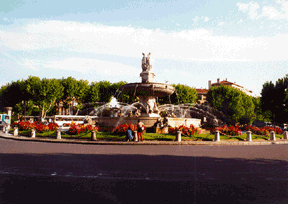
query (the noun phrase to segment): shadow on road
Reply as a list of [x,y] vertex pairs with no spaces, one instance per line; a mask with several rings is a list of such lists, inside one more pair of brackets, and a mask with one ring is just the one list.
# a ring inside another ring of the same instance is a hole
[[98,154],[0,154],[0,203],[22,203],[26,201],[32,203],[49,203],[53,202],[62,203],[80,202],[85,203],[95,202],[102,203],[202,203],[262,203],[288,203],[288,161],[263,159],[242,159],[186,156],[153,155]]

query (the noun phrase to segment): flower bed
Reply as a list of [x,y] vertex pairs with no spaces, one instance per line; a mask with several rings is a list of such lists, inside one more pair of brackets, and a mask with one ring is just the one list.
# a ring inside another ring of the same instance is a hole
[[90,132],[94,130],[94,131],[98,131],[100,129],[97,127],[93,127],[92,125],[88,125],[84,126],[83,124],[78,125],[72,122],[73,123],[67,125],[70,126],[68,130],[68,134],[72,135],[76,135],[82,133],[86,133]]
[[213,130],[216,131],[216,130],[220,131],[221,136],[222,135],[233,136],[238,136],[242,134],[240,128],[239,130],[239,126],[225,126],[225,125],[222,127],[217,127]]
[[178,130],[179,131],[180,131],[182,135],[192,136],[193,135],[200,134],[201,132],[201,130],[200,129],[195,127],[191,124],[190,127],[185,127],[187,126],[182,125],[178,127],[172,128],[174,127],[169,127],[168,130],[169,134],[176,134]]
[[282,134],[283,132],[280,128],[276,127],[270,127],[266,126],[262,127],[248,126],[245,129],[248,131],[250,131],[255,134],[260,135],[270,136],[269,135],[269,134],[272,130],[273,131],[277,134]]
[[[112,131],[112,133],[122,135],[127,134],[125,133],[127,132],[129,125],[132,131],[133,131],[137,130],[137,126],[135,123],[134,125],[130,123],[128,124],[122,124],[118,126],[115,127]],[[145,126],[144,128],[144,132],[146,130]]]
[[19,131],[35,129],[37,132],[41,133],[50,131],[54,131],[58,129],[59,128],[58,124],[54,123],[50,123],[47,125],[40,122],[36,121],[32,123],[31,123],[27,121],[20,121],[20,122],[12,124],[12,127],[18,127],[19,129]]

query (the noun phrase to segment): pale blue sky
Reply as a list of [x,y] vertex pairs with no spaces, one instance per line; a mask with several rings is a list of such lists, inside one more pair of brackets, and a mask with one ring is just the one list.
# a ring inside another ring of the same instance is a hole
[[267,81],[274,81],[287,75],[288,55],[288,0],[233,1],[201,0],[193,1],[175,0],[134,1],[128,0],[106,1],[87,1],[45,0],[39,1],[9,0],[0,2],[0,85],[19,79],[25,79],[30,75],[51,78],[59,78],[71,76],[78,79],[86,79],[90,82],[95,81],[107,80],[113,82],[124,80],[128,82],[140,82],[141,62],[142,52],[151,52],[155,61],[154,68],[157,82],[180,83],[199,88],[208,88],[208,79],[215,83],[218,77],[241,85],[259,95],[263,84]]

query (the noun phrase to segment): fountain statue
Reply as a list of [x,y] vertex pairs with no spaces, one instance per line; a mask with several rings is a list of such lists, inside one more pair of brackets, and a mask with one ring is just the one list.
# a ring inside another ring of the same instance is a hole
[[142,79],[141,83],[132,83],[126,84],[121,87],[122,91],[132,91],[139,101],[132,104],[129,104],[117,102],[116,98],[113,98],[110,103],[104,105],[99,107],[90,113],[90,115],[99,116],[95,119],[98,124],[103,126],[107,126],[114,127],[120,124],[127,123],[136,124],[139,118],[143,122],[147,128],[152,128],[157,123],[159,127],[164,126],[167,130],[169,125],[173,127],[183,125],[190,126],[192,123],[195,127],[199,127],[201,123],[201,119],[183,117],[190,114],[186,114],[187,110],[186,106],[181,108],[176,108],[171,104],[172,109],[171,113],[167,112],[165,119],[161,119],[160,114],[164,107],[163,105],[160,111],[156,101],[157,97],[169,96],[175,92],[175,88],[171,85],[162,83],[158,83],[154,82],[155,77],[155,73],[153,71],[153,60],[150,52],[146,57],[146,53],[142,53],[142,65],[141,63],[142,71],[140,74],[141,79]]
[[158,83],[154,82],[155,73],[154,73],[152,68],[153,66],[153,61],[150,53],[149,53],[146,58],[145,53],[142,53],[143,56],[142,61],[142,73],[141,71],[140,76],[142,79],[142,83],[130,83],[122,86],[123,91],[124,90],[133,90],[135,94],[139,99],[139,103],[143,104],[145,108],[145,110],[141,112],[142,117],[143,116],[154,117],[160,117],[159,112],[159,110],[156,103],[156,97],[161,97],[170,95],[174,93],[175,89],[174,87],[168,84],[166,84]]

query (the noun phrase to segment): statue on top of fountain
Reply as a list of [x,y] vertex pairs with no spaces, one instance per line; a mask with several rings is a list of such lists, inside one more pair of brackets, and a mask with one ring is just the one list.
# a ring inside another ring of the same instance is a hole
[[153,64],[153,60],[151,56],[151,52],[150,51],[146,58],[146,56],[145,53],[142,53],[143,57],[142,58],[142,73],[141,71],[140,75],[142,79],[142,83],[145,83],[154,82],[154,79],[155,75],[153,71],[152,70]]
[[148,71],[148,72],[152,70],[153,64],[153,60],[151,56],[151,52],[150,51],[146,58],[145,53],[142,53],[143,56],[142,61],[142,71]]

